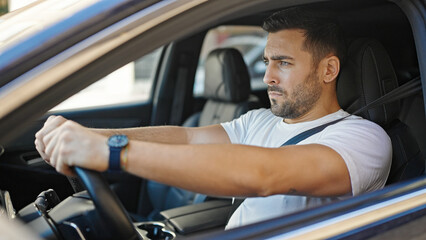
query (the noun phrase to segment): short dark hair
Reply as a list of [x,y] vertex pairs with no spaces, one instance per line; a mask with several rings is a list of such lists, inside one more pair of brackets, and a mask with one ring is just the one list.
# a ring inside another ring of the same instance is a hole
[[343,64],[346,52],[345,40],[342,31],[334,18],[330,12],[325,12],[315,11],[311,9],[302,7],[293,7],[275,13],[265,19],[262,28],[269,33],[273,33],[287,29],[300,29],[305,31],[305,37],[304,48],[312,54],[314,67],[326,56],[331,53],[337,56],[342,64]]

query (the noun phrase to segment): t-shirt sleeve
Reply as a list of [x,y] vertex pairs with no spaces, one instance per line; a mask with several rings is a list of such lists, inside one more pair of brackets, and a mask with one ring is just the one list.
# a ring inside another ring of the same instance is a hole
[[257,116],[264,114],[267,110],[265,109],[256,109],[258,110],[253,110],[246,113],[240,116],[240,117],[229,122],[221,123],[221,125],[227,133],[231,143],[235,144],[239,144],[243,143],[246,137],[250,127],[252,125],[257,121],[258,121]]
[[382,188],[385,184],[390,170],[392,155],[392,147],[390,138],[382,128],[373,122],[361,119],[356,119],[343,122],[330,127],[322,132],[318,144],[326,145],[336,151],[342,157],[346,164],[351,178],[352,195],[357,195],[363,193],[368,192]]

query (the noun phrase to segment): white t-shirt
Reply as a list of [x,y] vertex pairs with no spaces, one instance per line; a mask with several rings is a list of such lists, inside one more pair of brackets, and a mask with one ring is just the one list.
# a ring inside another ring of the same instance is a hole
[[[351,116],[341,121],[327,127],[322,131],[309,137],[298,143],[298,145],[315,143],[330,147],[342,156],[347,166],[350,176],[353,196],[382,188],[385,184],[390,170],[392,154],[391,142],[389,137],[381,127],[374,123],[357,116]],[[232,143],[275,148],[279,147],[288,140],[300,133],[318,126],[349,115],[346,111],[341,110],[313,121],[290,124],[285,123],[281,117],[277,117],[268,109],[257,109],[249,112],[239,118],[229,122],[221,124],[227,133]],[[338,198],[324,198],[284,195],[275,195],[266,197],[247,198],[232,215],[226,229],[232,228],[280,216],[333,201]]]

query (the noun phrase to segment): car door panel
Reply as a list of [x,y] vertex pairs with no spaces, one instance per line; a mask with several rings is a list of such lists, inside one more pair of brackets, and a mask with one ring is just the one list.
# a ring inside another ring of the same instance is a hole
[[[56,190],[61,199],[62,199],[74,192],[66,177],[59,174],[41,159],[34,146],[35,134],[42,126],[47,117],[54,114],[63,116],[69,119],[88,127],[99,128],[119,128],[145,126],[149,124],[151,106],[150,102],[141,104],[131,104],[118,106],[97,108],[81,110],[67,111],[49,113],[39,120],[34,122],[29,126],[27,131],[16,141],[7,146],[8,151],[3,155],[0,164],[0,189],[8,189],[16,201],[16,208],[19,209],[36,199],[38,193],[51,188]],[[139,188],[138,181],[130,177],[120,179],[117,176],[108,178],[116,189],[121,189],[120,185],[126,183],[127,187],[132,186]],[[124,202],[131,202],[127,205],[136,205],[129,200],[134,198],[134,194],[130,197],[122,197]],[[37,181],[32,181],[29,179],[37,179]],[[11,181],[13,175],[15,180]],[[129,193],[138,191],[128,191]],[[129,182],[134,183],[129,185]]]

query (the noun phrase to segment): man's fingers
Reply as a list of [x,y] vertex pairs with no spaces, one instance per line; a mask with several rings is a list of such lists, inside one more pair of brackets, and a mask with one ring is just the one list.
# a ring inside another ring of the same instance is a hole
[[44,124],[44,126],[35,134],[36,138],[41,140],[52,131],[56,129],[68,120],[66,119],[61,116],[50,116],[46,121]]
[[48,162],[52,167],[56,168],[57,162],[57,158],[54,158],[50,157],[49,160],[49,162]]
[[55,125],[58,126],[65,122],[66,120],[67,122],[67,119],[61,116],[52,115],[50,116],[49,116],[44,125],[45,126]]
[[36,133],[36,137],[34,142],[36,149],[44,160],[48,160],[47,157],[47,155],[45,153],[45,145],[43,141],[42,140],[42,136],[40,132],[40,131]]
[[44,148],[40,147],[40,146],[36,141],[35,145],[36,149],[40,155],[45,161],[49,163],[49,159],[47,155],[44,152]]
[[[83,161],[94,157],[92,151],[95,146],[97,149],[99,144],[93,144],[99,141],[105,142],[105,140],[103,136],[92,133],[79,124],[61,117],[52,116],[46,121],[45,125],[36,135],[35,145],[37,150],[43,158],[59,172],[71,176],[75,175],[74,171],[69,167],[75,165],[83,166],[90,168],[93,162]],[[106,167],[102,167],[103,170]]]
[[60,164],[61,159],[60,158],[60,151],[62,150],[60,150],[62,146],[61,146],[62,144],[60,143],[56,145],[52,150],[50,157],[51,161],[55,161],[55,169],[57,165]]
[[76,175],[76,173],[68,166],[67,166],[63,169],[62,173],[65,175],[75,177]]
[[35,145],[37,150],[43,159],[47,161],[47,162],[51,162],[48,154],[46,154],[46,147],[47,143],[46,140],[50,141],[50,138],[45,137],[60,126],[68,120],[60,116],[53,116],[53,115],[48,118],[44,124],[44,125],[35,135]]
[[64,163],[66,162],[61,161],[61,168],[59,172],[60,172],[65,175],[70,176],[76,176],[76,175],[72,167],[66,164]]
[[59,172],[65,175],[70,176],[74,176],[74,173],[64,160],[66,159],[62,159],[61,156],[60,157],[57,161],[57,163],[55,169]]
[[59,129],[55,129],[55,130],[51,132],[46,136],[43,138],[44,140],[45,147],[44,154],[46,158],[51,165],[55,167],[58,161],[58,157],[60,153],[60,148],[62,143],[60,140],[60,136],[61,132]]
[[43,142],[39,139],[36,138],[34,142],[35,146],[38,151],[43,151],[44,153],[44,146]]
[[55,169],[59,172],[65,175],[70,176],[75,176],[75,174],[70,164],[69,158],[70,157],[65,154],[62,154],[66,151],[64,151],[64,147],[67,147],[62,141],[58,147],[56,148],[53,156],[56,160],[56,164]]
[[57,129],[51,132],[43,138],[44,148],[45,146],[44,153],[51,158],[54,150],[58,143],[60,135],[60,131]]

